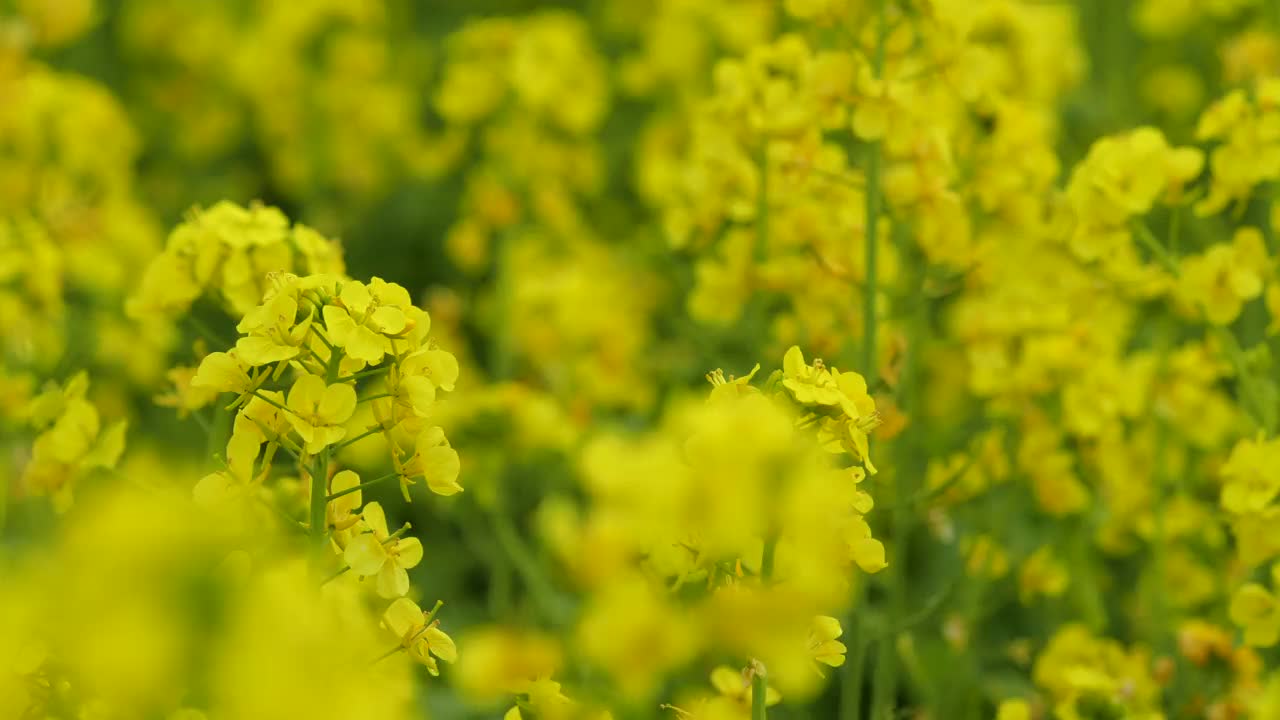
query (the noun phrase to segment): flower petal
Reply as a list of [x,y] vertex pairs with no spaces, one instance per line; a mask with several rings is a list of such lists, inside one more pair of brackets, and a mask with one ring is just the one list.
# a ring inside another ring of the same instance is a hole
[[423,548],[420,540],[414,536],[400,540],[397,546],[398,552],[397,559],[397,563],[400,567],[408,569],[417,566],[421,561],[423,557]]
[[388,628],[399,637],[403,638],[415,631],[423,625],[424,616],[420,607],[410,599],[401,597],[390,604],[383,616],[384,621]]
[[387,556],[384,546],[371,534],[362,534],[352,539],[345,549],[344,560],[349,567],[360,576],[365,577],[379,574],[386,564]]
[[377,576],[376,588],[379,595],[384,598],[394,598],[403,596],[408,592],[410,584],[406,570],[393,562],[388,562],[383,565]]

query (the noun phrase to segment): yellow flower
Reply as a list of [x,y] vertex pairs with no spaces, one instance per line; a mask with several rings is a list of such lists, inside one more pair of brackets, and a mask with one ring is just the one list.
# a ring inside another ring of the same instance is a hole
[[758,362],[747,376],[737,377],[730,376],[727,380],[722,370],[718,369],[707,374],[706,379],[713,385],[709,400],[714,401],[725,398],[733,398],[745,394],[752,394],[760,392],[750,382],[761,368]]
[[427,417],[431,406],[435,402],[437,389],[453,391],[459,372],[457,360],[450,352],[434,348],[415,352],[404,358],[392,371],[393,394],[396,402],[417,417]]
[[[1270,647],[1280,641],[1280,600],[1273,593],[1257,583],[1247,583],[1235,591],[1230,604],[1229,613],[1232,623],[1244,629],[1244,639],[1246,644],[1256,647]],[[1280,584],[1280,563],[1272,566],[1271,572],[1273,583]]]
[[816,616],[811,624],[808,641],[808,651],[815,661],[825,664],[831,667],[839,667],[844,664],[847,647],[837,639],[844,633],[838,619],[828,616]]
[[379,595],[385,598],[393,598],[405,595],[409,588],[407,569],[414,568],[423,558],[423,549],[420,541],[413,537],[406,538],[394,537],[388,533],[384,511],[378,502],[370,502],[361,513],[361,518],[368,531],[353,538],[348,542],[344,554],[345,563],[360,577],[376,576],[376,588]]
[[796,401],[804,405],[838,405],[842,397],[839,388],[829,372],[823,366],[820,360],[812,366],[806,364],[801,350],[796,346],[792,346],[785,354],[783,364],[783,385],[789,390]]
[[346,548],[353,534],[353,530],[360,520],[360,516],[357,510],[363,503],[361,490],[357,489],[361,481],[358,474],[349,470],[344,470],[335,474],[330,481],[329,493],[332,494],[350,491],[328,502],[326,513],[327,525],[331,532],[331,538],[338,548]]
[[60,512],[70,508],[75,481],[93,470],[114,468],[124,450],[127,423],[123,419],[103,429],[98,409],[85,398],[89,384],[87,373],[81,372],[68,381],[65,387],[48,389],[29,404],[28,413],[31,424],[42,431],[33,444],[31,459],[23,471],[24,482],[35,492],[52,496],[56,510]]
[[1224,480],[1221,496],[1221,507],[1232,513],[1243,515],[1264,511],[1280,493],[1280,440],[1264,441],[1260,438],[1256,440],[1242,440],[1236,444],[1227,460],[1222,466],[1220,472]]
[[237,326],[237,331],[247,335],[236,342],[235,350],[244,361],[251,366],[259,366],[291,359],[299,354],[309,335],[314,313],[309,312],[301,322],[297,322],[298,301],[286,292],[277,292],[274,296],[247,314]]
[[304,441],[306,452],[315,453],[340,440],[345,436],[346,431],[343,425],[354,413],[357,400],[355,391],[349,384],[341,383],[327,386],[323,378],[307,374],[298,379],[289,391],[287,406],[290,412],[287,419]]
[[793,345],[785,354],[783,365],[783,385],[799,404],[816,407],[814,413],[827,414],[818,421],[818,436],[821,443],[833,452],[848,452],[865,465],[868,472],[875,475],[876,469],[869,457],[868,433],[880,424],[881,420],[863,377],[859,373],[827,369],[820,360],[815,360],[813,365],[807,365],[799,348]]
[[415,454],[408,465],[422,475],[431,491],[442,496],[449,496],[463,491],[462,487],[457,481],[460,471],[460,460],[457,452],[449,445],[442,429],[438,427],[429,427],[420,433],[415,442]]
[[1260,296],[1263,292],[1265,280],[1270,271],[1268,256],[1261,233],[1256,228],[1240,228],[1236,233],[1231,244],[1216,244],[1200,255],[1188,256],[1182,260],[1181,285],[1180,290],[1186,299],[1202,308],[1208,320],[1217,325],[1228,325],[1237,318],[1246,302]]
[[868,573],[875,573],[887,567],[886,556],[884,545],[872,536],[872,532],[867,522],[861,516],[850,518],[846,528],[846,542],[849,548],[850,556],[860,569]]
[[233,433],[226,447],[226,469],[203,477],[193,488],[193,499],[202,506],[213,508],[224,508],[244,498],[252,489],[252,480],[253,464],[257,457],[260,444],[260,434],[255,430]]
[[407,598],[398,598],[388,607],[383,616],[385,626],[400,638],[401,644],[415,660],[425,665],[432,675],[439,675],[437,659],[450,663],[457,661],[457,650],[452,638],[438,627],[438,621],[428,621],[428,615],[415,603]]
[[223,392],[230,392],[238,394],[250,391],[254,386],[253,381],[248,372],[249,365],[241,359],[236,350],[228,352],[213,352],[203,358],[191,382],[193,387]]
[[330,341],[336,346],[344,349],[348,356],[372,365],[381,362],[385,354],[394,351],[389,338],[400,336],[413,326],[409,311],[412,305],[407,291],[403,287],[374,277],[369,286],[357,281],[344,281],[334,304],[325,305],[323,317]]

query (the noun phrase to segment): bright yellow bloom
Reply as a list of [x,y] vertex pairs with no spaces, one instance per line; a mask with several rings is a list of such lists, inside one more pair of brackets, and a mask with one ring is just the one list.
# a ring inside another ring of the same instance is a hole
[[[1280,599],[1271,591],[1256,583],[1247,583],[1236,590],[1232,598],[1229,611],[1232,622],[1243,629],[1246,644],[1256,647],[1270,647],[1280,641]],[[1280,587],[1280,564],[1275,564],[1271,569],[1272,583]]]
[[357,489],[361,482],[359,475],[349,470],[342,470],[334,475],[330,481],[329,494],[351,491],[327,502],[326,517],[327,525],[334,543],[339,549],[345,549],[356,531],[361,518],[357,510],[363,503],[361,490]]
[[230,392],[239,394],[250,391],[253,387],[253,381],[249,374],[250,365],[241,359],[237,351],[233,349],[228,352],[213,352],[203,358],[191,382],[193,387],[211,390],[221,393]]
[[1180,277],[1180,291],[1187,300],[1201,308],[1210,322],[1217,325],[1228,325],[1238,317],[1245,303],[1261,295],[1270,272],[1271,263],[1261,232],[1254,228],[1240,228],[1235,234],[1231,244],[1222,243],[1213,245],[1201,255],[1188,256],[1182,260],[1182,271]]
[[460,460],[457,452],[449,445],[442,429],[438,427],[429,427],[419,434],[415,442],[415,453],[408,466],[418,474],[422,475],[431,491],[442,496],[450,496],[464,490],[457,480],[460,472]]
[[1222,466],[1220,472],[1224,480],[1221,496],[1222,507],[1232,513],[1243,515],[1260,512],[1269,507],[1280,492],[1280,440],[1265,441],[1260,438],[1255,440],[1242,440],[1236,444],[1227,460]]
[[432,348],[415,352],[406,357],[393,369],[391,384],[396,402],[408,412],[420,418],[426,418],[436,398],[437,390],[453,391],[459,372],[457,358],[445,350]]
[[359,516],[368,532],[357,535],[347,543],[344,553],[344,561],[360,578],[376,576],[376,588],[379,595],[389,599],[405,595],[409,589],[409,581],[407,571],[422,562],[423,550],[420,540],[414,537],[402,538],[393,536],[388,532],[384,511],[379,503],[372,502],[365,506]]
[[400,638],[401,644],[413,659],[425,665],[432,675],[440,674],[436,658],[452,664],[457,660],[457,650],[452,638],[438,627],[438,621],[427,622],[428,615],[415,603],[407,598],[400,598],[392,602],[384,613],[383,620],[386,627]]
[[31,401],[27,413],[32,425],[41,431],[33,443],[31,459],[23,471],[23,479],[34,492],[52,496],[56,510],[64,511],[70,507],[76,481],[94,470],[114,468],[124,450],[127,421],[121,420],[103,429],[98,409],[85,398],[89,386],[88,373],[81,372],[69,380],[63,388],[52,387]]
[[347,383],[327,385],[322,377],[308,374],[299,378],[289,391],[287,405],[289,411],[288,420],[298,434],[302,437],[307,452],[315,453],[341,440],[347,434],[344,425],[354,412],[357,401],[355,390]]
[[403,287],[374,277],[369,285],[351,280],[343,282],[335,304],[324,305],[323,316],[329,339],[335,346],[343,348],[348,356],[372,365],[380,363],[385,354],[393,352],[392,338],[400,337],[414,327],[422,311],[413,307],[407,291]]
[[297,356],[308,338],[314,315],[310,310],[300,322],[297,318],[298,300],[286,292],[277,292],[274,296],[246,314],[237,326],[239,332],[246,335],[237,341],[235,349],[239,356],[251,366],[259,366],[291,359]]
[[810,628],[808,642],[808,651],[815,661],[822,663],[831,667],[839,667],[844,664],[847,647],[837,639],[843,634],[843,630],[838,619],[828,616],[816,616]]

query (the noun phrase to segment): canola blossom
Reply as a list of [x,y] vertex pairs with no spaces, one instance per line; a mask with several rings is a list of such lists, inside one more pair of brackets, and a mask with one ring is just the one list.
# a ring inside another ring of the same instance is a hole
[[164,3],[156,0],[0,0],[0,720],[316,720],[362,717],[531,720],[1243,720],[1280,718],[1280,3],[1269,0],[483,0]]

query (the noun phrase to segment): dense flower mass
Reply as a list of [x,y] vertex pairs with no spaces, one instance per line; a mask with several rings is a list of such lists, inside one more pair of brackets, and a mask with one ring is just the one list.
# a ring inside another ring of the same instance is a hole
[[616,0],[544,3],[469,0],[173,4],[152,0],[0,0],[0,719],[223,720],[422,717],[521,720],[887,720],[1267,720],[1280,717],[1280,7],[1269,0]]

